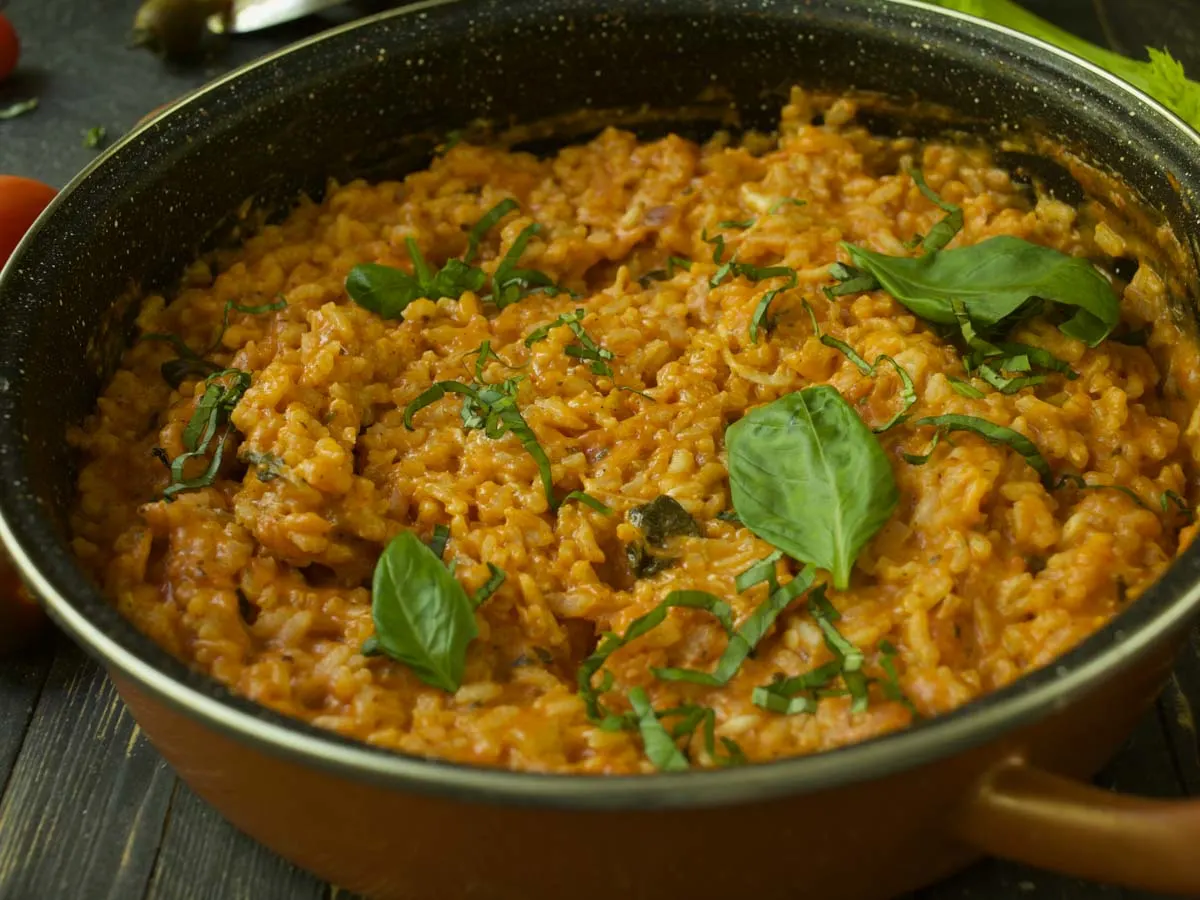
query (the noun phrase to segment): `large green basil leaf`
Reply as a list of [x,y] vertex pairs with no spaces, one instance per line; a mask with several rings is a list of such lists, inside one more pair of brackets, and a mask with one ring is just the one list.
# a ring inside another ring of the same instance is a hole
[[890,463],[875,436],[834,388],[822,384],[794,393],[754,410],[728,428],[726,438],[733,505],[743,524],[752,532],[799,561],[828,570],[838,590],[847,587],[851,570],[860,550],[890,517],[898,504],[898,491]]
[[408,666],[425,683],[452,692],[460,687],[464,672],[467,646],[478,634],[473,604],[463,588],[437,555],[412,532],[403,532],[392,540],[379,558],[374,574],[372,600],[372,613],[376,629],[375,646],[392,658]]
[[858,268],[871,274],[882,288],[923,319],[947,325],[957,324],[952,301],[962,301],[972,321],[986,329],[993,327],[1037,298],[1077,308],[1075,314],[1060,327],[1064,334],[1096,347],[1119,321],[1119,299],[1109,282],[1086,260],[1010,236],[997,236],[974,245],[931,253],[916,258],[888,256],[847,243],[842,244]]

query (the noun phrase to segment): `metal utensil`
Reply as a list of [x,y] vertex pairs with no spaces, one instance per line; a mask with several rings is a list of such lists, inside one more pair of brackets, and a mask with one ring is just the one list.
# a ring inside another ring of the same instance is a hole
[[347,0],[238,0],[234,4],[233,16],[227,20],[217,17],[210,21],[209,28],[215,32],[244,33],[260,30],[310,15],[332,7],[344,4]]

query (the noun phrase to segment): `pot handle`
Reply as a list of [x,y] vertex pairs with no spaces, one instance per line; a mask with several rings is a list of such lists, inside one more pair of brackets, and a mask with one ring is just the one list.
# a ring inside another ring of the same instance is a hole
[[997,767],[984,780],[956,819],[957,834],[983,853],[1098,882],[1112,883],[1129,888],[1189,896],[1200,896],[1200,800],[1167,801],[1117,794],[1044,771],[1016,758]]

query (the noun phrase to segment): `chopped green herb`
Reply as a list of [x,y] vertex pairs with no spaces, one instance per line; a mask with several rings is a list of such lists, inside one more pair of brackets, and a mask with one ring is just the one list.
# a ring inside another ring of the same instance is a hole
[[14,103],[6,107],[0,107],[0,120],[7,120],[16,118],[34,111],[38,108],[39,101],[37,97],[27,100]]
[[891,419],[885,423],[872,429],[876,433],[883,433],[904,422],[909,418],[909,412],[918,400],[914,384],[907,370],[889,355],[882,354],[876,358],[874,364],[870,364],[848,344],[829,335],[823,334],[820,329],[811,306],[805,302],[815,334],[823,344],[839,351],[865,376],[876,377],[878,368],[883,361],[889,363],[895,370],[901,382],[901,406]]
[[879,657],[878,662],[885,676],[879,683],[882,691],[886,699],[903,704],[915,718],[921,718],[920,714],[910,698],[903,692],[895,665],[895,659],[898,655],[896,649],[890,642],[885,640],[878,645]]
[[659,771],[680,771],[689,769],[688,760],[679,749],[671,735],[665,729],[649,702],[644,690],[640,687],[631,688],[628,696],[640,732],[647,757]]
[[921,193],[930,201],[946,213],[945,217],[930,230],[929,234],[923,237],[920,245],[926,254],[942,251],[964,227],[964,218],[962,208],[942,200],[940,196],[929,188],[920,170],[914,169],[909,173]]
[[756,220],[753,218],[745,220],[725,220],[717,223],[717,227],[726,229],[737,230],[743,230],[748,229],[754,226]]
[[657,402],[654,398],[644,391],[628,386],[619,385],[615,387],[618,390],[624,391],[638,395],[652,402]]
[[[227,438],[232,427],[228,423],[232,412],[252,382],[250,373],[235,369],[229,369],[211,374],[206,378],[204,391],[181,435],[185,451],[171,462],[171,483],[163,490],[163,498],[169,501],[182,492],[210,486],[214,483],[222,462]],[[184,478],[184,469],[189,461],[206,456],[211,452],[210,464],[202,475],[190,479]]]
[[701,591],[673,591],[652,610],[631,622],[622,636],[611,632],[603,635],[595,650],[580,666],[577,677],[580,695],[584,701],[589,719],[602,725],[606,722],[612,727],[621,728],[620,719],[608,711],[600,701],[599,694],[609,689],[612,675],[604,679],[598,689],[593,680],[612,654],[664,622],[671,608],[685,608],[705,610],[717,618],[727,633],[733,633],[732,610],[726,602],[709,593]]
[[416,413],[441,399],[448,393],[456,393],[464,396],[461,414],[465,430],[483,430],[488,438],[496,440],[511,432],[537,464],[545,494],[551,509],[556,509],[558,505],[554,498],[552,474],[550,462],[534,433],[516,406],[518,376],[497,385],[485,384],[476,386],[455,381],[439,381],[423,392],[406,406],[403,416],[404,427],[413,431],[413,418]]
[[1149,510],[1150,506],[1132,489],[1124,485],[1088,483],[1082,476],[1072,473],[1068,473],[1060,476],[1050,489],[1057,490],[1069,485],[1079,490],[1110,490],[1119,492],[1130,498],[1141,508]]
[[778,673],[769,684],[755,688],[752,693],[752,702],[761,708],[784,715],[811,714],[817,710],[817,699],[814,692],[832,684],[842,672],[842,662],[836,659],[803,675],[789,678]]
[[428,544],[429,548],[439,560],[444,560],[446,548],[450,537],[450,531],[447,525],[441,524],[437,524],[434,528],[431,538]]
[[676,557],[651,553],[644,542],[634,542],[625,546],[626,558],[631,574],[638,579],[649,578],[672,567],[680,560]]
[[639,278],[639,284],[646,289],[652,282],[670,280],[677,270],[690,271],[692,263],[688,259],[676,256],[669,256],[666,269],[656,269],[646,273]]
[[[1041,477],[1044,483],[1049,487],[1053,485],[1053,475],[1048,464],[1034,443],[1028,438],[1018,432],[977,417],[958,415],[933,416],[916,420],[916,425],[931,425],[937,429],[937,436],[957,432],[973,432],[991,443],[1005,445],[1020,454],[1025,460]],[[925,458],[933,451],[932,445]]]
[[83,146],[88,149],[100,149],[107,143],[107,132],[105,126],[93,126],[84,132]]
[[141,336],[142,340],[167,342],[174,347],[180,357],[164,362],[160,367],[160,374],[171,387],[178,389],[185,380],[192,377],[206,376],[218,371],[220,367],[204,358],[219,347],[228,328],[230,312],[234,311],[255,315],[282,309],[287,306],[287,301],[281,296],[271,303],[254,306],[242,305],[231,299],[226,302],[219,331],[210,345],[199,353],[193,350],[177,335],[169,333],[148,333]]
[[531,293],[541,291],[554,297],[560,290],[549,276],[537,270],[519,268],[518,264],[530,240],[542,229],[539,224],[530,224],[523,229],[501,261],[492,277],[492,289],[491,298],[497,308],[502,309],[523,299]]
[[924,454],[910,454],[905,452],[901,454],[905,461],[912,465],[923,465],[927,463],[934,453],[942,438],[942,431],[935,431],[933,439]]
[[754,409],[725,431],[733,506],[746,528],[797,560],[831,571],[836,588],[845,589],[858,552],[890,518],[900,499],[892,468],[877,438],[833,386],[817,385]]
[[468,352],[466,356],[475,355],[474,373],[476,382],[483,383],[484,368],[489,360],[494,360],[509,370],[516,371],[525,367],[507,364],[491,347],[490,340],[483,340],[478,348]]
[[788,280],[780,286],[766,292],[759,301],[752,316],[749,331],[751,343],[757,344],[759,331],[769,332],[774,326],[774,320],[770,313],[771,304],[780,293],[797,288],[798,280],[796,272],[788,267],[774,267],[769,269],[756,270],[764,277],[774,277],[786,275]]
[[716,519],[734,524],[741,525],[741,520],[736,511],[731,509],[729,509],[717,514]]
[[648,503],[638,506],[628,512],[628,520],[633,526],[641,530],[647,541],[654,546],[661,548],[665,546],[668,539],[677,536],[702,536],[702,531],[696,521],[678,501],[667,495],[661,495]]
[[592,374],[611,376],[613,371],[608,364],[614,357],[612,352],[602,347],[594,341],[581,324],[586,315],[586,310],[579,308],[570,313],[561,314],[552,322],[537,328],[526,337],[525,344],[529,348],[535,343],[547,338],[550,331],[555,328],[565,326],[569,328],[577,339],[577,343],[567,345],[564,349],[564,353],[571,357],[590,361]]
[[490,574],[488,579],[475,593],[472,598],[472,604],[474,608],[478,608],[487,600],[502,586],[506,579],[506,573],[500,568],[489,562],[487,564]]
[[1194,519],[1194,511],[1184,498],[1174,491],[1169,490],[1164,492],[1160,498],[1160,503],[1163,513],[1169,512],[1170,504],[1174,504],[1185,516],[1189,523]]
[[985,397],[984,393],[973,386],[968,382],[955,376],[948,376],[948,380],[952,389],[962,396],[973,399],[979,399]]
[[776,215],[783,207],[790,206],[802,207],[807,205],[807,201],[792,197],[785,197],[777,200],[768,208],[767,215]]
[[[814,578],[813,566],[806,566],[792,581],[781,587],[775,587],[773,573],[770,580],[772,589],[765,601],[757,607],[737,630],[731,633],[725,650],[712,673],[689,669],[652,667],[651,672],[660,680],[688,682],[710,686],[721,686],[728,683],[783,611],[812,585]],[[727,623],[723,621],[726,631],[730,631]]]
[[490,209],[471,229],[468,235],[468,247],[463,260],[467,264],[472,264],[478,255],[480,243],[489,231],[493,228],[509,213],[519,209],[519,204],[511,198],[507,198]]
[[562,504],[572,501],[577,501],[585,505],[606,516],[612,516],[613,510],[605,504],[599,500],[582,491],[575,490],[569,493],[562,499]]
[[256,475],[259,481],[266,483],[283,476],[286,470],[283,460],[273,454],[254,451],[247,451],[244,455],[245,462],[255,467]]

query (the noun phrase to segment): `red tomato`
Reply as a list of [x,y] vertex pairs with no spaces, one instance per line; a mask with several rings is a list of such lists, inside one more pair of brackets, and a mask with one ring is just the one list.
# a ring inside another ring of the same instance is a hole
[[16,32],[10,21],[4,15],[0,13],[0,82],[2,82],[15,70],[19,56],[20,45]]
[[56,195],[56,190],[40,182],[14,176],[0,175],[0,267],[5,263],[24,234],[42,211]]

